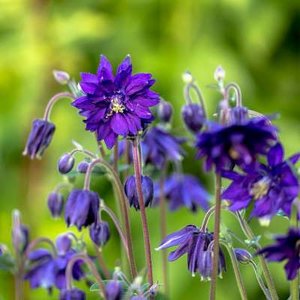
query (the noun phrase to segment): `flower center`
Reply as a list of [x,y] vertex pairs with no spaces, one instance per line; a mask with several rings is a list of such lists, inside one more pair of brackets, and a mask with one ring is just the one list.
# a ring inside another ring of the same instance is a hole
[[110,107],[110,111],[109,112],[106,116],[106,118],[111,116],[115,113],[123,113],[126,108],[124,104],[123,104],[121,100],[121,96],[117,95],[114,95],[111,99]]
[[270,181],[268,178],[264,178],[260,180],[253,185],[250,191],[250,194],[254,197],[255,201],[264,196],[268,193],[270,185]]

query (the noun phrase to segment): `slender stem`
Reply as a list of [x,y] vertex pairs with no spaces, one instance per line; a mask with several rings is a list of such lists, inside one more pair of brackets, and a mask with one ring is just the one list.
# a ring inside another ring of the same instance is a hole
[[29,257],[28,256],[29,254],[38,244],[42,243],[46,243],[50,245],[52,249],[54,255],[57,256],[57,251],[55,246],[53,242],[48,238],[44,237],[39,237],[41,238],[37,238],[30,242],[26,249],[25,256]]
[[246,291],[241,274],[238,264],[238,262],[234,252],[232,248],[226,243],[222,243],[226,248],[229,254],[233,268],[237,284],[241,297],[242,300],[247,300],[247,295]]
[[89,166],[86,174],[84,186],[86,188],[88,188],[90,184],[90,180],[92,169],[97,163],[103,166],[109,172],[111,176],[117,192],[121,211],[122,211],[122,215],[124,219],[126,237],[130,266],[131,274],[134,279],[137,274],[137,272],[133,253],[131,233],[130,226],[129,215],[128,213],[126,197],[124,193],[122,184],[118,175],[114,170],[111,165],[104,160],[100,158],[92,162]]
[[43,119],[48,121],[50,117],[50,115],[52,108],[57,101],[63,98],[69,98],[73,100],[75,98],[71,93],[67,92],[63,92],[55,95],[50,99],[46,106]]
[[214,224],[213,255],[213,266],[211,282],[210,291],[210,300],[214,300],[216,297],[216,289],[218,272],[219,256],[219,236],[220,230],[221,208],[221,176],[218,174],[216,174],[215,185],[215,215]]
[[[279,298],[276,291],[275,287],[274,282],[267,264],[263,256],[259,254],[258,259],[259,259],[267,286],[270,293],[271,299],[276,300],[280,299]],[[236,213],[236,214],[241,227],[244,233],[247,237],[249,240],[253,240],[255,237],[250,227],[239,212]],[[255,250],[260,250],[261,248],[258,242],[254,245],[252,245]]]
[[227,96],[228,94],[230,89],[233,89],[235,91],[236,97],[236,105],[237,107],[241,107],[242,105],[242,95],[240,87],[235,83],[234,82],[227,84],[225,87],[225,92]]
[[[102,159],[104,160],[106,155],[103,145],[104,144],[100,141],[98,141],[98,146],[100,153]],[[97,140],[97,135],[96,138]]]
[[[298,270],[295,279],[290,282],[290,288],[291,300],[298,300],[300,299],[299,294],[299,286],[300,282],[299,269]],[[294,227],[298,228],[298,213],[297,209],[294,209],[292,212],[291,221],[290,219],[291,226],[296,226]]]
[[83,153],[89,156],[90,158],[95,159],[98,157],[93,153],[88,150],[84,149],[80,149],[76,148],[72,150],[72,152],[71,150],[69,154],[72,155],[76,154],[78,152]]
[[133,158],[135,177],[136,187],[137,191],[138,199],[141,215],[144,242],[147,267],[148,281],[149,285],[152,286],[153,284],[153,275],[152,264],[151,249],[149,233],[144,199],[143,195],[141,177],[142,176],[141,171],[141,161],[139,155],[139,144],[136,138],[133,142]]
[[185,88],[184,91],[184,96],[188,104],[190,104],[193,102],[190,95],[190,90],[193,89],[196,93],[201,106],[203,111],[203,116],[205,120],[207,118],[207,114],[205,106],[205,102],[203,96],[199,87],[192,81],[193,82],[188,83]]
[[20,267],[19,265],[17,274],[15,274],[15,300],[22,300],[23,298],[23,272],[20,271]]
[[101,269],[101,271],[102,271],[105,278],[106,279],[110,279],[110,272],[106,265],[102,255],[101,248],[100,251],[98,247],[95,243],[94,246],[95,250],[99,265]]
[[118,154],[118,142],[117,142],[114,147],[113,152],[113,167],[116,173],[118,173],[118,157],[119,159]]
[[[164,196],[164,186],[166,169],[164,166],[160,180],[160,201],[159,199],[160,207],[160,222],[161,240],[162,240],[166,237],[167,233],[167,219],[166,200]],[[168,270],[167,257],[167,253],[166,249],[162,249],[162,263],[163,283],[166,297],[169,293],[168,278]]]
[[72,287],[72,273],[74,265],[78,260],[83,260],[89,268],[96,280],[99,286],[99,292],[100,296],[104,298],[104,300],[106,300],[105,286],[93,262],[87,255],[83,254],[77,254],[72,257],[69,261],[66,270],[66,286],[69,291]]

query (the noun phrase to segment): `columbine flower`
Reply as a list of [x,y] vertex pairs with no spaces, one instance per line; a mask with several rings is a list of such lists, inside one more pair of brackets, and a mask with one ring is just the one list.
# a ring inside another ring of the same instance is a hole
[[68,153],[65,153],[65,154],[61,156],[58,162],[58,171],[62,174],[66,174],[70,172],[73,169],[75,161],[74,156]]
[[113,279],[108,282],[105,287],[105,292],[107,300],[121,300],[122,298],[123,290],[122,285],[120,282],[120,281]]
[[246,250],[242,248],[234,248],[234,253],[239,263],[240,262],[242,264],[248,264],[252,259],[253,258],[251,254]]
[[92,224],[89,231],[91,239],[97,246],[101,247],[105,245],[108,241],[110,237],[110,231],[108,223],[104,221],[100,221],[99,219],[99,221]]
[[267,155],[268,165],[263,164],[259,164],[256,169],[247,169],[247,174],[240,174],[233,171],[229,171],[223,172],[223,176],[232,180],[232,182],[226,190],[222,194],[222,198],[231,201],[230,209],[234,211],[245,208],[250,204],[253,199],[254,205],[252,212],[252,216],[268,220],[270,219],[281,210],[290,217],[292,204],[299,193],[300,187],[297,176],[291,167],[300,159],[300,154],[296,154],[284,161],[284,151],[281,144],[279,142],[270,149]]
[[172,116],[173,110],[172,105],[168,102],[164,100],[161,100],[158,106],[157,115],[160,121],[163,122],[167,123],[170,122]]
[[194,103],[191,103],[184,105],[182,109],[182,117],[184,122],[186,126],[191,132],[196,133],[200,131],[206,121],[205,116],[203,109],[199,104]]
[[[138,196],[136,186],[135,176],[129,176],[126,180],[124,187],[124,189],[126,196],[129,201],[130,206],[132,206],[137,210],[141,209],[140,208],[138,200]],[[153,192],[154,188],[153,186],[153,182],[151,178],[147,176],[141,176],[142,188],[143,196],[145,207],[147,207],[152,204],[153,196]]]
[[237,121],[244,114],[240,111],[235,111],[231,115],[232,122],[228,125],[210,124],[210,128],[206,131],[198,134],[197,139],[196,146],[198,150],[197,158],[205,158],[205,169],[210,170],[214,165],[218,173],[223,169],[229,169],[236,165],[242,168],[250,167],[254,167],[257,161],[257,154],[265,155],[274,142],[277,140],[276,132],[276,128],[268,123],[266,118],[257,117],[249,120],[244,118],[238,122]]
[[29,135],[25,149],[23,152],[23,155],[29,155],[31,159],[37,158],[41,158],[45,150],[49,145],[52,139],[53,135],[55,131],[55,125],[52,123],[42,119],[37,119],[33,121],[33,122],[31,131]]
[[59,300],[84,300],[86,299],[85,294],[84,292],[76,288],[73,288],[69,290],[65,290],[61,291]]
[[48,199],[48,207],[53,218],[59,217],[61,215],[63,208],[64,200],[62,194],[55,192],[53,192],[49,194]]
[[70,194],[67,200],[65,212],[65,219],[68,226],[72,225],[76,225],[79,230],[83,227],[87,227],[96,221],[98,217],[99,205],[99,198],[98,193],[87,190],[82,190],[74,189]]
[[114,77],[111,64],[102,54],[97,74],[81,73],[81,80],[80,85],[85,95],[77,99],[72,104],[79,109],[81,115],[85,116],[86,129],[96,133],[98,141],[104,140],[108,148],[112,148],[115,144],[119,135],[124,137],[129,136],[134,136],[154,119],[149,107],[157,105],[159,101],[159,95],[149,89],[156,82],[152,78],[152,74],[140,73],[132,75],[132,66],[130,56],[127,56],[119,66]]
[[[209,209],[209,200],[210,196],[206,190],[202,186],[197,178],[191,175],[182,174],[178,173],[174,173],[166,179],[164,185],[164,197],[169,203],[169,209],[172,211],[176,210],[184,206],[194,212],[200,207],[205,210]],[[157,182],[155,185],[154,193],[155,203],[159,202],[160,196],[160,188]]]
[[[178,246],[177,249],[171,252],[168,257],[168,261],[172,261],[176,260],[185,254],[187,254],[188,269],[192,273],[193,277],[197,271],[200,275],[202,280],[209,280],[211,276],[213,265],[212,267],[213,244],[213,233],[205,232],[202,231],[194,225],[188,225],[182,229],[169,235],[163,240],[161,244],[156,250],[166,249],[171,247]],[[219,275],[221,276],[223,270],[226,270],[225,262],[225,258],[223,253],[220,248],[219,257]]]
[[[75,250],[71,248],[71,242],[67,242],[68,236],[63,236],[65,237],[60,236],[57,241],[56,245],[56,249],[59,254],[57,256],[48,250],[43,248],[37,249],[30,252],[28,256],[29,262],[29,269],[25,276],[25,280],[29,280],[31,288],[36,288],[41,287],[49,289],[53,287],[57,287],[59,289],[66,289],[66,279],[65,274],[67,265],[69,260],[76,254]],[[74,265],[72,273],[74,280],[80,280],[84,275],[81,268],[82,261],[77,261]]]
[[285,268],[286,274],[288,280],[292,280],[296,277],[298,272],[300,268],[300,228],[290,228],[286,235],[277,236],[275,244],[266,247],[260,250],[258,254],[264,255],[268,261],[276,262],[280,262],[286,260]]

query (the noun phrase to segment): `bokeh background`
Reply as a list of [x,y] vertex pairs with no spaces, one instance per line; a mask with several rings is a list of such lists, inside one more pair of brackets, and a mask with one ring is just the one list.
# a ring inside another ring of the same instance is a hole
[[[56,124],[57,130],[52,144],[41,161],[32,161],[21,155],[33,118],[42,116],[45,104],[52,95],[64,89],[55,82],[52,75],[52,69],[66,70],[78,81],[80,71],[95,72],[101,52],[107,55],[116,66],[126,54],[131,53],[135,72],[151,72],[157,80],[155,88],[164,98],[172,102],[175,110],[173,124],[176,132],[186,134],[179,114],[183,103],[181,74],[188,69],[194,74],[207,100],[209,113],[213,114],[219,95],[207,86],[213,82],[213,72],[220,63],[225,68],[227,81],[235,81],[242,87],[244,103],[250,108],[265,114],[280,113],[281,118],[274,122],[280,127],[281,139],[285,143],[287,156],[300,149],[299,63],[300,19],[300,1],[224,0],[189,1],[173,0],[87,0],[83,1],[65,0],[0,0],[0,206],[0,241],[10,245],[11,211],[15,208],[21,209],[23,220],[30,228],[32,238],[45,235],[53,238],[66,229],[63,220],[52,220],[46,206],[47,195],[62,179],[56,168],[56,161],[62,153],[72,149],[72,138],[95,151],[96,146],[93,136],[85,132],[80,118],[67,100],[60,102],[53,110],[52,119]],[[183,258],[169,265],[171,290],[170,299],[207,299],[209,284],[200,281],[198,277],[192,278],[186,267],[186,260]],[[202,212],[192,215],[186,209],[168,215],[168,233],[191,223],[199,224],[203,216]],[[228,264],[228,270],[218,284],[218,299],[240,299],[231,268]],[[212,176],[203,176],[201,162],[195,162],[193,150],[188,150],[188,156],[184,161],[184,170],[200,177],[207,188],[212,191]],[[288,225],[285,219],[276,217],[268,228],[263,228],[254,220],[250,223],[258,234],[264,233],[263,242],[268,244],[272,233],[285,231]],[[250,266],[241,266],[250,299],[263,299]],[[143,262],[143,246],[141,237],[139,216],[133,211],[134,247],[140,268]],[[283,265],[272,264],[271,269],[282,299],[288,299],[288,284],[283,273]],[[0,300],[13,299],[14,288],[13,279],[10,275],[0,272]],[[117,239],[113,239],[102,252],[109,266],[113,267],[119,258],[119,244]],[[108,181],[100,178],[93,180],[93,186],[108,203],[114,203]],[[151,209],[149,214],[153,248],[159,244],[158,209]],[[26,283],[26,299],[34,300],[47,299],[58,299],[55,291],[52,296],[41,289],[30,291]],[[155,278],[161,279],[161,255],[154,252]],[[235,220],[226,216],[226,225],[242,237]],[[87,299],[96,299],[96,295],[90,293]],[[80,186],[82,177],[75,182]]]

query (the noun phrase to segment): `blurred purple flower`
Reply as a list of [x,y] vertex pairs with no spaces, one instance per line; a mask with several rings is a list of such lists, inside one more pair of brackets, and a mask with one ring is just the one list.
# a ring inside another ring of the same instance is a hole
[[73,288],[69,290],[65,290],[61,291],[60,297],[59,300],[84,300],[86,299],[85,294],[84,292],[76,288]]
[[188,129],[193,133],[198,133],[201,129],[206,121],[205,116],[203,109],[199,104],[194,103],[191,103],[184,105],[182,109],[182,117],[185,124]]
[[90,237],[93,242],[98,246],[100,247],[104,246],[107,243],[110,238],[110,231],[108,223],[104,221],[100,221],[99,219],[99,221],[92,224],[89,229]]
[[57,192],[51,192],[48,197],[48,201],[47,202],[49,210],[53,218],[59,217],[61,214],[63,209],[64,201],[62,194],[61,194]]
[[120,300],[122,299],[123,291],[122,285],[120,281],[116,280],[109,280],[105,287],[105,292],[107,300]]

